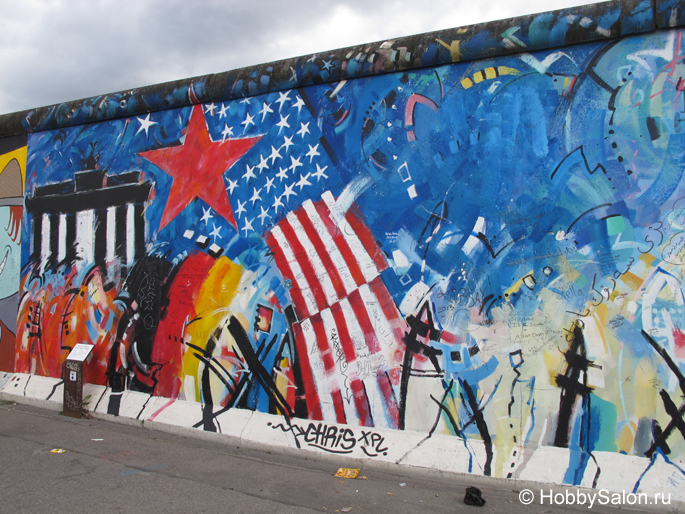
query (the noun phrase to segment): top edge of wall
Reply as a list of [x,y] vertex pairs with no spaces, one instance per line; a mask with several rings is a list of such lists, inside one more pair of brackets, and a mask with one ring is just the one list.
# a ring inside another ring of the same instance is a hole
[[311,54],[224,72],[147,86],[8,114],[0,115],[0,137],[50,130],[203,103],[218,102],[300,87],[460,62],[611,39],[660,29],[685,25],[685,0],[613,0],[593,4],[420,34]]

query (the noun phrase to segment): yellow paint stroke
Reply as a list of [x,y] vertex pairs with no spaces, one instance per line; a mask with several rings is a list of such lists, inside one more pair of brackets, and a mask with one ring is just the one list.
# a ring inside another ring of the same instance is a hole
[[[286,372],[290,367],[289,358],[281,358],[279,367],[281,372],[276,373],[275,382],[276,388],[284,398],[287,398],[287,388],[291,385],[287,377]],[[277,406],[276,410],[278,415],[283,415],[284,413]]]
[[637,430],[636,424],[629,420],[628,424],[624,425],[617,439],[617,450],[620,452],[625,452],[626,454],[630,454],[632,450],[634,443],[634,439],[633,432]]
[[[656,369],[650,366],[646,370],[642,364],[637,366],[633,375],[633,380],[629,383],[633,390],[633,395],[628,394],[626,384],[624,384],[624,393],[627,398],[634,395],[634,401],[628,403],[634,407],[633,419],[639,419],[643,417],[655,419],[656,411],[656,402],[655,402],[660,384],[657,380]],[[632,415],[629,411],[628,416]]]
[[510,296],[514,293],[518,292],[524,285],[524,278],[529,276],[533,276],[533,271],[532,269],[525,274],[517,281],[512,284],[505,292],[506,296]]
[[445,42],[438,38],[435,40],[450,51],[452,62],[458,62],[460,59],[460,52],[459,48],[460,40],[453,40],[449,45]]
[[621,277],[621,281],[627,285],[634,291],[638,291],[643,283],[643,279],[637,276],[631,272],[625,272]]
[[554,353],[550,353],[549,351],[545,351],[542,355],[545,366],[548,372],[548,381],[550,385],[557,387],[556,380],[557,375],[562,372],[562,361],[565,362],[563,354],[555,349]]
[[641,255],[640,255],[639,259],[643,261],[647,267],[650,267],[652,263],[658,258],[650,253],[646,253]]
[[[195,309],[198,319],[187,326],[184,340],[205,349],[210,338],[218,328],[223,328],[223,322],[228,314],[227,309],[238,289],[238,285],[243,271],[241,266],[235,264],[223,255],[217,260],[200,289],[195,300]],[[183,376],[197,377],[200,361],[194,354],[196,350],[186,351],[183,358]],[[214,352],[215,356],[219,355],[221,349],[218,341]],[[195,401],[200,401],[201,391],[197,387]]]
[[475,84],[501,76],[508,75],[516,75],[520,72],[516,69],[504,66],[499,66],[497,67],[489,67],[479,71],[475,72],[472,76],[464,78],[460,82],[464,89],[468,89]]

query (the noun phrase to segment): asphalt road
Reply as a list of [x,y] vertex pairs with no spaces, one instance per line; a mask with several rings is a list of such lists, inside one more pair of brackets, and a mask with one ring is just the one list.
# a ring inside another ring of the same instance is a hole
[[[226,444],[168,434],[96,419],[70,419],[51,411],[6,402],[0,405],[0,513],[104,513],[133,512],[142,514],[171,513],[299,513],[316,512],[389,513],[541,513],[588,512],[587,506],[541,505],[537,498],[531,505],[523,505],[510,485],[477,483],[487,503],[482,507],[467,506],[463,501],[466,487],[475,483],[467,477],[432,477],[410,470],[400,475],[373,468],[363,468],[360,474],[367,479],[346,479],[333,477],[337,467],[349,467],[349,461],[334,462],[237,448]],[[590,512],[617,513],[620,509],[594,505]],[[661,507],[661,512],[673,511],[676,505]],[[51,453],[59,447],[65,453]]]

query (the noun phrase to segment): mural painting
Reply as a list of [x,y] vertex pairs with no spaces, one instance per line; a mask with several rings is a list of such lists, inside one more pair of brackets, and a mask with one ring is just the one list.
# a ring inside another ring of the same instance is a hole
[[[519,477],[536,449],[547,445],[571,450],[563,482],[578,485],[589,468],[599,478],[596,451],[642,456],[646,473],[657,460],[673,468],[674,480],[685,479],[680,463],[685,450],[682,398],[685,393],[684,271],[685,247],[685,106],[682,31],[670,30],[645,36],[336,82],[29,135],[22,247],[23,260],[15,371],[60,377],[63,360],[77,341],[95,345],[86,368],[86,381],[112,387],[108,412],[117,414],[119,393],[130,390],[201,403],[203,415],[194,426],[210,431],[220,430],[215,417],[233,407],[281,415],[272,429],[291,431],[297,439],[343,454],[378,427],[446,435],[482,444],[486,458],[469,464],[474,474]],[[321,73],[347,63],[314,59]],[[374,432],[374,456],[385,451],[382,436]],[[348,429],[325,428],[332,423],[350,425]]]
[[21,231],[23,204],[24,181],[27,149],[25,145],[25,138],[17,138],[22,140],[19,145],[11,144],[9,146],[20,146],[17,149],[0,154],[0,230],[0,278],[0,371],[12,372],[14,368],[16,342],[15,337],[17,312],[19,296],[21,258]]

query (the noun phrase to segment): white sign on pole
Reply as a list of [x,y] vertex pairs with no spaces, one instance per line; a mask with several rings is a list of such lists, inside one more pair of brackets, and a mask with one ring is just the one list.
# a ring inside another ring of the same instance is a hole
[[81,344],[76,344],[67,357],[67,360],[78,361],[82,362],[86,359],[93,348],[93,345],[85,344],[79,343]]

